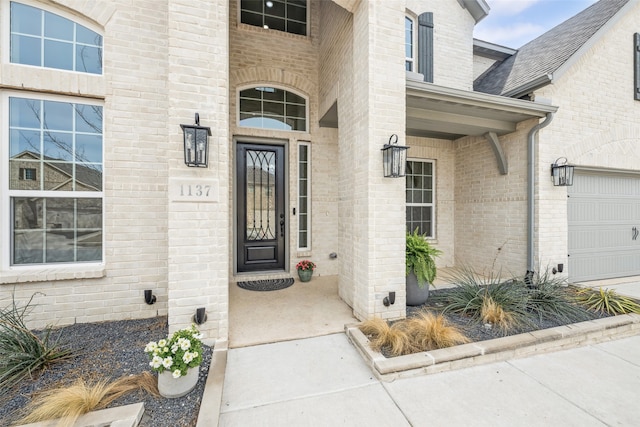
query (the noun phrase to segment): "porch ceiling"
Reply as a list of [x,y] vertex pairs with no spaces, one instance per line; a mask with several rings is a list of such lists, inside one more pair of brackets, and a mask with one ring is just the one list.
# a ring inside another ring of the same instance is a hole
[[470,91],[466,91],[439,86],[429,83],[408,79],[406,89],[406,135],[438,138],[454,140],[464,136],[481,136],[491,132],[501,136],[515,131],[517,123],[534,118],[544,118],[546,114],[556,112],[558,107],[545,104]]

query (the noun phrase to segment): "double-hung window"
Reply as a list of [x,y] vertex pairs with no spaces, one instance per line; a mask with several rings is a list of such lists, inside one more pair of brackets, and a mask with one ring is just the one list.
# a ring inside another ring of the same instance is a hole
[[8,170],[9,179],[7,192],[9,204],[11,266],[23,265],[86,262],[101,262],[103,255],[103,109],[101,105],[62,97],[44,97],[18,92],[3,97],[3,110],[8,112],[8,117],[2,119],[7,129],[8,142],[4,148],[8,154]]
[[13,63],[96,74],[102,74],[102,36],[86,27],[54,13],[16,2],[11,2],[10,9],[10,61]]
[[414,232],[417,228],[419,233],[431,238],[435,238],[435,165],[433,161],[427,160],[408,160],[406,170],[406,224],[408,232]]
[[406,71],[414,71],[414,20],[408,17],[405,17],[405,65]]
[[[100,102],[60,95],[46,95],[23,91],[7,91],[0,93],[0,160],[5,163],[0,167],[0,222],[2,234],[8,238],[2,242],[3,259],[8,259],[11,266],[45,265],[103,261],[103,108]],[[10,4],[9,23],[3,36],[9,38],[9,67],[18,64],[81,73],[102,75],[103,37],[94,31],[64,16],[12,0]],[[56,79],[46,79],[55,85],[45,88],[52,94],[64,88],[55,86]],[[5,250],[10,254],[4,258]]]

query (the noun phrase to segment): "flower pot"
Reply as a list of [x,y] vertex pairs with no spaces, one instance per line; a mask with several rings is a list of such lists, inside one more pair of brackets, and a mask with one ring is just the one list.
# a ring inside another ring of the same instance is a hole
[[419,287],[417,278],[413,270],[406,278],[406,305],[411,306],[418,306],[424,304],[428,299],[430,283],[426,282],[424,283],[423,288]]
[[309,270],[305,270],[299,269],[297,270],[299,278],[301,282],[308,282],[310,281],[313,274],[313,270],[307,269]]
[[199,366],[187,370],[187,374],[178,378],[173,378],[171,370],[166,370],[158,374],[158,390],[163,397],[170,398],[178,398],[184,396],[193,390],[198,382],[199,372]]

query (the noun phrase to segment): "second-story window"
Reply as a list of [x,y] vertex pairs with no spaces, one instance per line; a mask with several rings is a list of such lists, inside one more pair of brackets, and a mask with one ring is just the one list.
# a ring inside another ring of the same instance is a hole
[[307,35],[307,0],[240,0],[240,14],[241,22],[245,24],[301,35]]
[[102,36],[91,30],[66,18],[47,11],[16,2],[11,2],[10,23],[11,36],[10,61],[15,63],[50,68],[98,74],[102,74]]
[[410,17],[405,17],[405,54],[406,58],[405,65],[406,71],[414,71],[414,45],[413,41],[414,37],[414,22]]

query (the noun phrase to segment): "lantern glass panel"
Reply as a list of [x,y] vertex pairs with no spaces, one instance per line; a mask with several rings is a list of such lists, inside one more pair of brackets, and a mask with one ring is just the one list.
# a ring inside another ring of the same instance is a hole
[[196,128],[196,157],[195,162],[197,166],[207,166],[207,144],[208,128]]
[[574,166],[567,165],[563,165],[557,166],[554,165],[552,168],[552,174],[554,186],[572,186],[573,184]]
[[194,165],[196,157],[196,137],[195,133],[196,129],[193,127],[189,127],[186,126],[183,128],[184,132],[184,153],[185,163],[188,165]]

